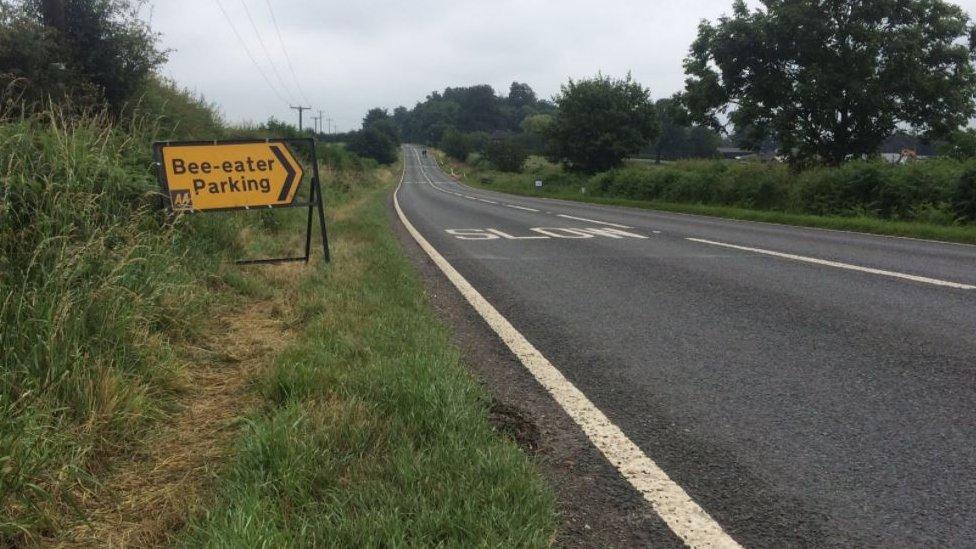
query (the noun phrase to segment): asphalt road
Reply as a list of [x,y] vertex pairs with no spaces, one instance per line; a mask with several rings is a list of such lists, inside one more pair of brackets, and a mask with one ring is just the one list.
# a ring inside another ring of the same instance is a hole
[[397,197],[405,214],[421,234],[557,368],[731,535],[744,546],[976,547],[976,247],[520,197],[469,188],[452,181],[434,163],[407,146],[404,180]]

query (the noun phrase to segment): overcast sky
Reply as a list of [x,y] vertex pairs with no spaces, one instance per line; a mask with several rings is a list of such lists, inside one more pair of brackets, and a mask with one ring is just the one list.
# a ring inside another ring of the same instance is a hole
[[[172,50],[163,74],[217,102],[228,121],[265,121],[270,115],[293,122],[298,116],[287,107],[300,101],[325,112],[340,130],[358,127],[365,112],[372,107],[412,106],[432,91],[447,87],[488,83],[505,94],[512,80],[529,83],[541,97],[552,97],[567,79],[591,76],[598,72],[621,77],[629,71],[658,98],[680,90],[683,82],[682,60],[695,37],[697,24],[703,17],[712,20],[730,11],[732,0],[516,0],[394,1],[274,0],[266,0],[151,0],[145,15],[162,37],[162,47]],[[976,0],[957,1],[971,14],[976,12]],[[280,43],[273,21],[277,21],[282,37]],[[262,69],[256,69],[247,50]],[[246,47],[235,37],[235,27]],[[227,23],[221,5],[234,26]],[[297,78],[292,75],[289,58]]]

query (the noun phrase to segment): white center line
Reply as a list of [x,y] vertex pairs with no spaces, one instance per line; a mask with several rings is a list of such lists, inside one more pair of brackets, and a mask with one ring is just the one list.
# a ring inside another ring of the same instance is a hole
[[494,204],[498,204],[498,202],[493,201],[479,198],[478,200],[485,203]]
[[510,204],[506,204],[506,207],[527,211],[534,212],[539,212],[540,210],[535,209],[516,205]]
[[792,260],[857,271],[940,286],[966,290],[976,290],[976,286],[891,271],[859,266],[850,264],[779,252],[724,243],[694,238],[688,238],[685,240],[706,244],[773,256]]
[[625,225],[619,224],[596,220],[585,218],[577,217],[561,214],[557,214],[558,217],[599,224],[626,229],[633,228]]

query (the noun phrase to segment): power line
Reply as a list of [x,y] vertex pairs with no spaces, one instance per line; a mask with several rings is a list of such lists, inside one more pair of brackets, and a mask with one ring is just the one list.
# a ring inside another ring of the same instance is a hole
[[272,22],[276,32],[280,46],[285,57],[287,65],[290,71],[294,81],[302,98],[305,103],[310,103],[307,98],[303,90],[299,79],[295,70],[289,54],[284,42],[280,28],[276,19],[272,5],[270,0],[265,0],[270,13]]
[[291,98],[293,94],[291,93],[290,86],[286,84],[271,56],[269,50],[264,42],[261,34],[253,18],[245,0],[240,0],[242,6],[256,38],[265,56],[265,58],[272,69],[282,90]]
[[214,0],[244,51],[263,79],[269,87],[282,102],[286,105],[290,103],[281,93],[268,77],[251,52],[246,43],[238,31],[232,20],[223,6],[220,0]]

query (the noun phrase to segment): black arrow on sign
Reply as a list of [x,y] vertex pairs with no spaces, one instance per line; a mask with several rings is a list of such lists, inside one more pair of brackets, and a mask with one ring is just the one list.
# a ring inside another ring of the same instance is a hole
[[297,172],[281,151],[278,146],[270,146],[270,149],[284,167],[288,175],[287,176],[278,199],[278,202],[282,202],[287,199],[291,187],[295,181]]

